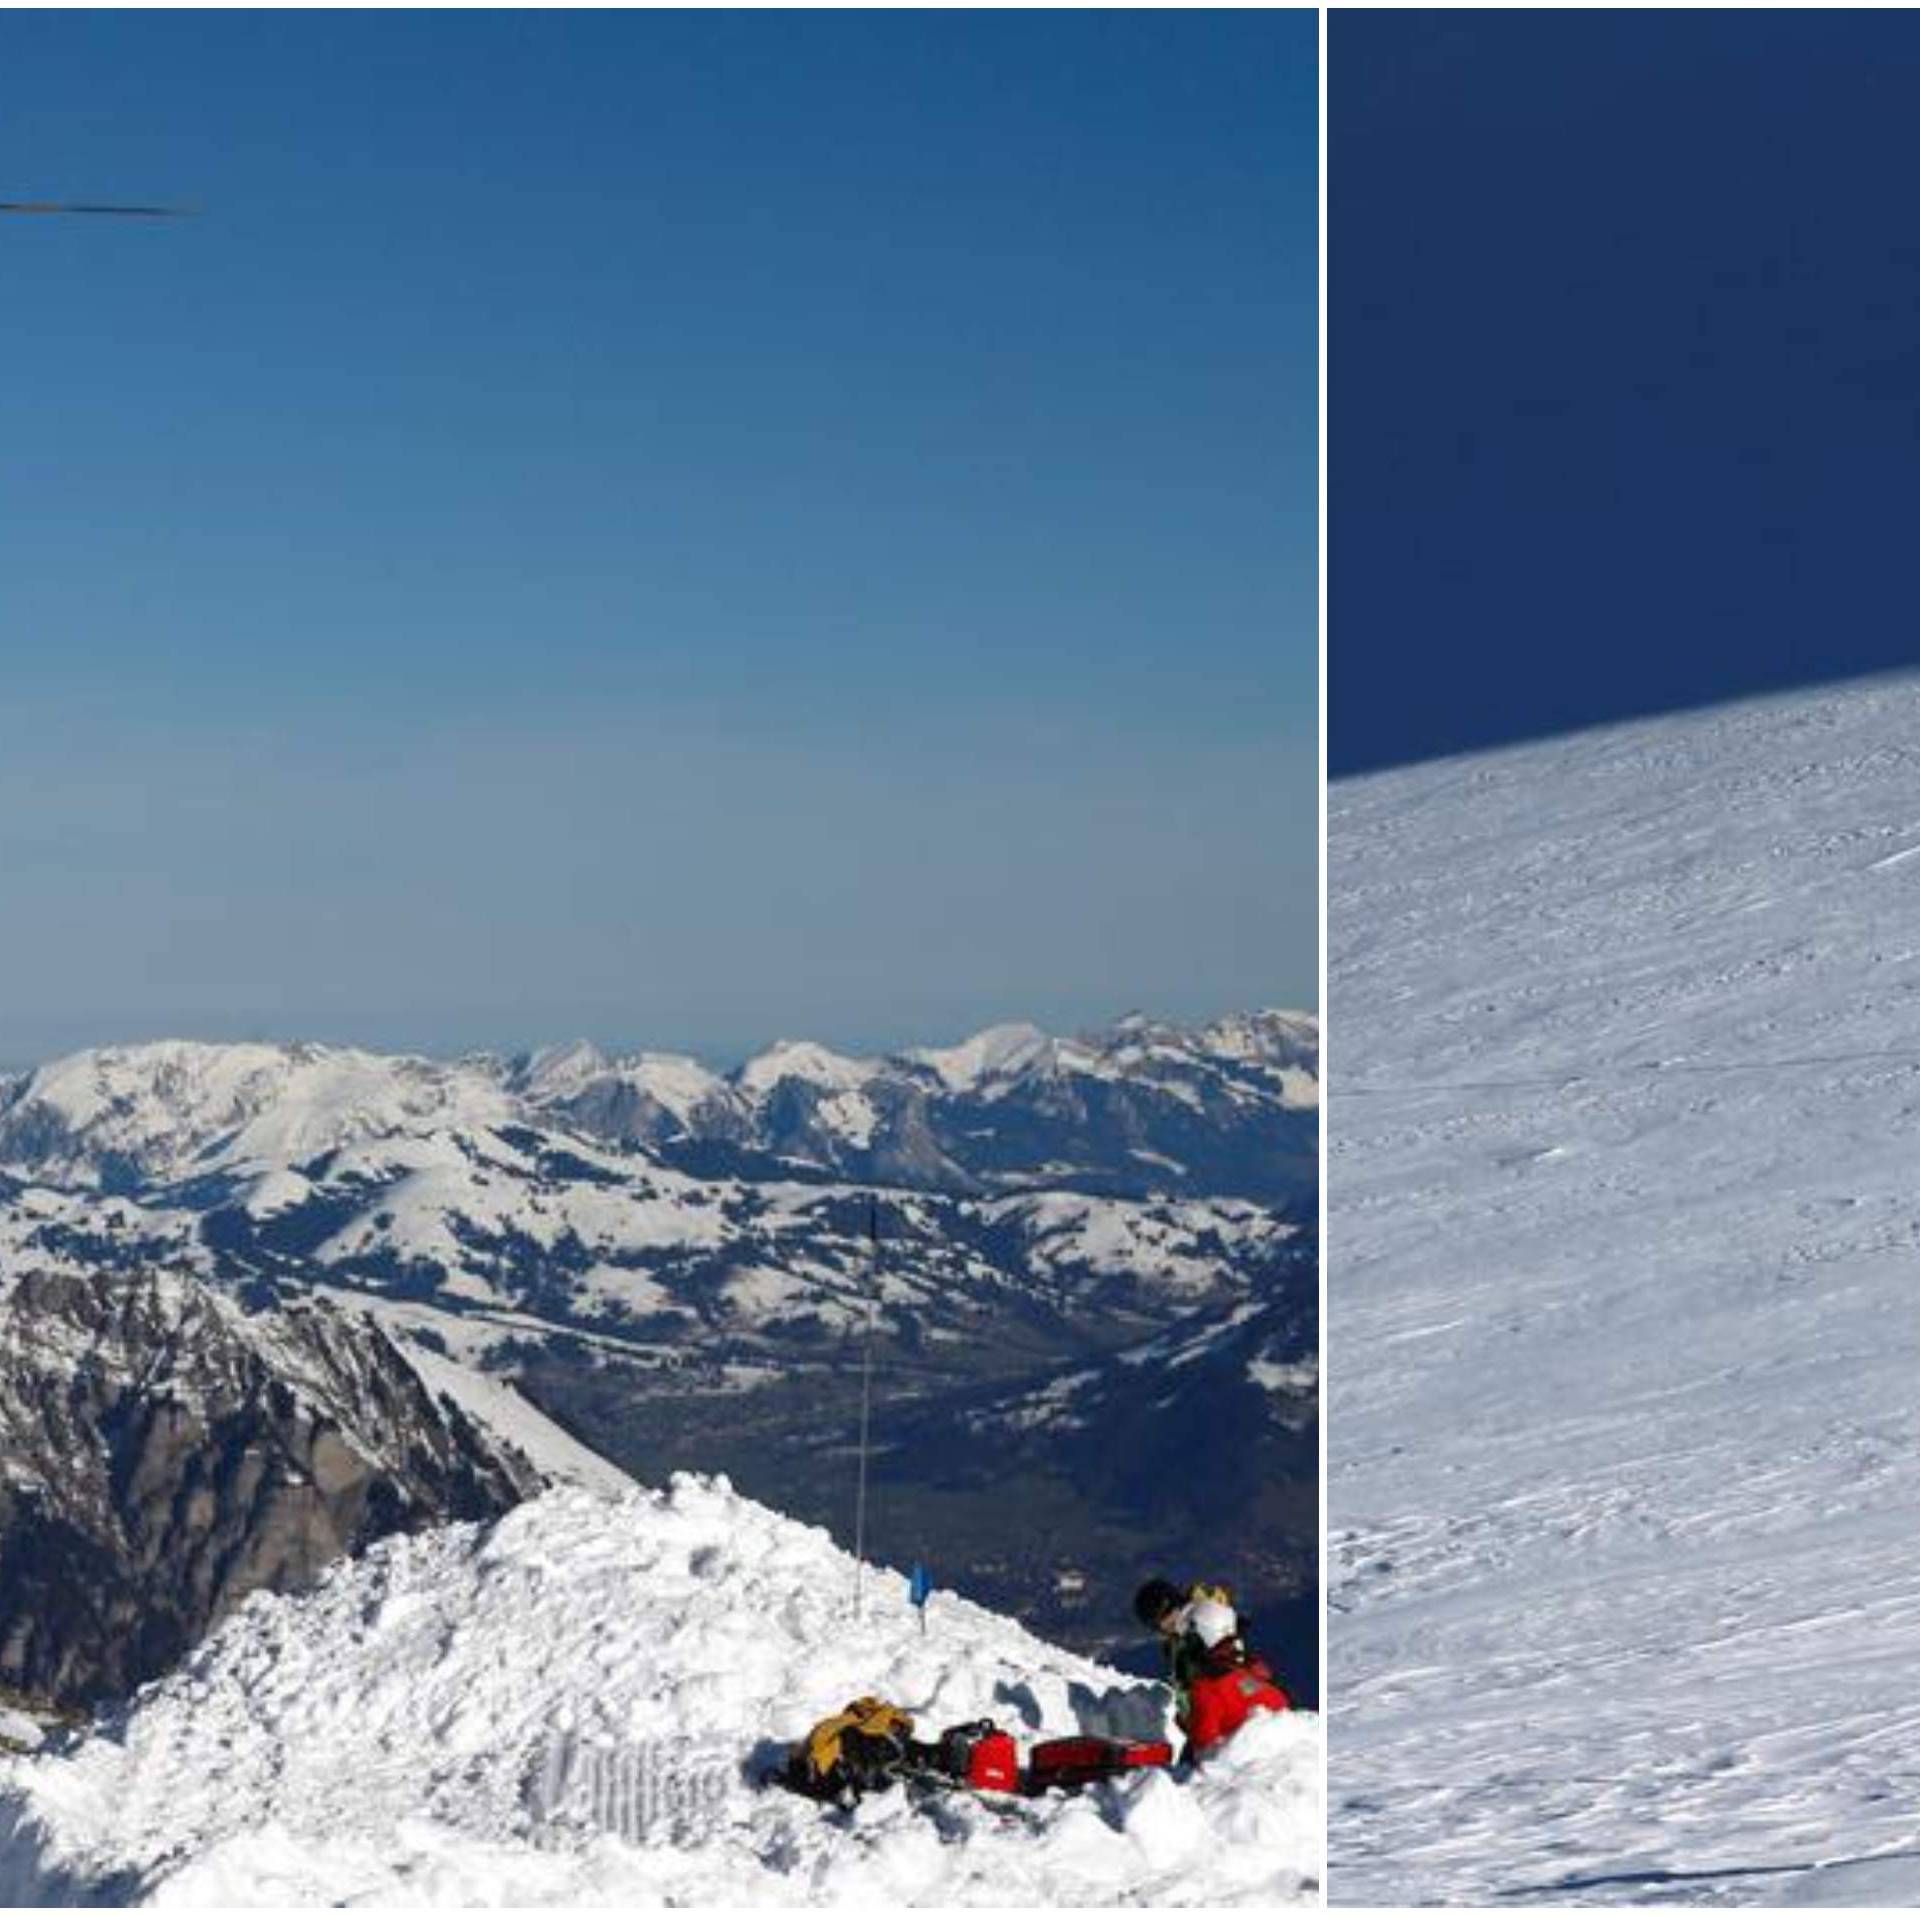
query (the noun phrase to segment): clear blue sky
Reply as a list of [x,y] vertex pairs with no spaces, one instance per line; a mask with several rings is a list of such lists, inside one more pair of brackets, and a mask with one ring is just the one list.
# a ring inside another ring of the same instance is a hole
[[312,1036],[440,1050],[571,1036],[729,1052],[784,1033],[862,1044],[938,1039],[998,1017],[1077,1025],[1138,1005],[1177,1014],[1315,998],[1315,16],[1300,13],[15,13],[0,19],[0,198],[177,200],[193,221],[0,220],[5,370],[0,376],[0,1059],[149,1034]]
[[1623,718],[1920,663],[1913,607],[1915,504],[1920,494],[1920,14],[1849,9],[1566,9],[1341,11],[1329,15],[1329,750],[1335,775]]

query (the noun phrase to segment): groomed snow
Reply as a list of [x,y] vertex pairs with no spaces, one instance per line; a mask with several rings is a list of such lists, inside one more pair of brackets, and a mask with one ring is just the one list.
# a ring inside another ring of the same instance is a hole
[[1920,858],[1920,681],[1874,682],[1650,722],[1335,785],[1330,802],[1330,1013],[1341,1047],[1329,1160],[1332,1894],[1336,1902],[1903,1902],[1920,1897],[1913,1790],[1920,1735],[1920,1312]]
[[1161,1721],[1162,1692],[1038,1641],[1009,1620],[936,1593],[923,1637],[897,1574],[869,1571],[856,1618],[853,1563],[819,1531],[788,1522],[712,1480],[678,1477],[669,1489],[616,1499],[558,1490],[487,1528],[462,1526],[384,1544],[301,1599],[255,1597],[174,1676],[146,1690],[128,1715],[63,1752],[0,1761],[0,1896],[14,1901],[195,1906],[335,1905],[1273,1905],[1316,1897],[1323,1821],[1317,1718],[1259,1720],[1196,1776],[1151,1775],[1035,1803],[874,1796],[848,1816],[752,1782],[810,1722],[863,1692],[915,1706],[926,1729],[992,1714],[1025,1739],[1082,1728],[1142,1732]]

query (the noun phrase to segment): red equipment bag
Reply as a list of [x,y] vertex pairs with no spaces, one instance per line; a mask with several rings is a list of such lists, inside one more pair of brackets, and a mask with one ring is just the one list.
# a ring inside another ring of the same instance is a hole
[[1164,1742],[1145,1742],[1090,1736],[1059,1738],[1036,1745],[1031,1752],[1026,1787],[1029,1794],[1056,1788],[1071,1788],[1145,1768],[1169,1766],[1172,1760],[1171,1746]]
[[941,1735],[940,1767],[953,1781],[974,1789],[993,1792],[1013,1792],[1021,1788],[1018,1749],[1012,1736],[993,1723],[985,1720],[949,1729]]
[[1018,1750],[1012,1735],[996,1729],[976,1742],[969,1754],[966,1781],[976,1789],[1012,1792],[1019,1788],[1020,1771]]

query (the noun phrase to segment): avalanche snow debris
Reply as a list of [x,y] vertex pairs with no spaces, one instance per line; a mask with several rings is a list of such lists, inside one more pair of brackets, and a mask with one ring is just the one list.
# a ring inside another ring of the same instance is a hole
[[1144,1775],[1074,1796],[994,1807],[962,1796],[924,1805],[897,1792],[833,1813],[755,1782],[791,1738],[855,1693],[902,1699],[928,1727],[993,1714],[1026,1738],[1081,1731],[1139,1735],[1164,1721],[1165,1692],[1040,1642],[1016,1625],[944,1592],[931,1600],[925,1637],[898,1574],[869,1570],[862,1618],[853,1616],[853,1563],[825,1537],[737,1496],[724,1481],[678,1476],[668,1489],[614,1499],[556,1490],[487,1527],[464,1525],[383,1544],[300,1598],[254,1597],[180,1669],[80,1741],[48,1755],[0,1760],[0,1895],[18,1903],[506,1905],[714,1904],[1269,1905],[1317,1900],[1321,1863],[1320,1729],[1312,1716],[1259,1719],[1196,1776]]

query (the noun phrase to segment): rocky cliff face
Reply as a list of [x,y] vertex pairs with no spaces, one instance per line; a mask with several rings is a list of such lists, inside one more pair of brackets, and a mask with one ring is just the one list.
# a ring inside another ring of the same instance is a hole
[[0,1685],[72,1705],[122,1694],[163,1670],[253,1590],[302,1588],[328,1563],[383,1536],[445,1519],[498,1515],[539,1485],[534,1468],[428,1389],[390,1341],[372,1325],[317,1301],[257,1314],[183,1276],[24,1274],[0,1284]]

